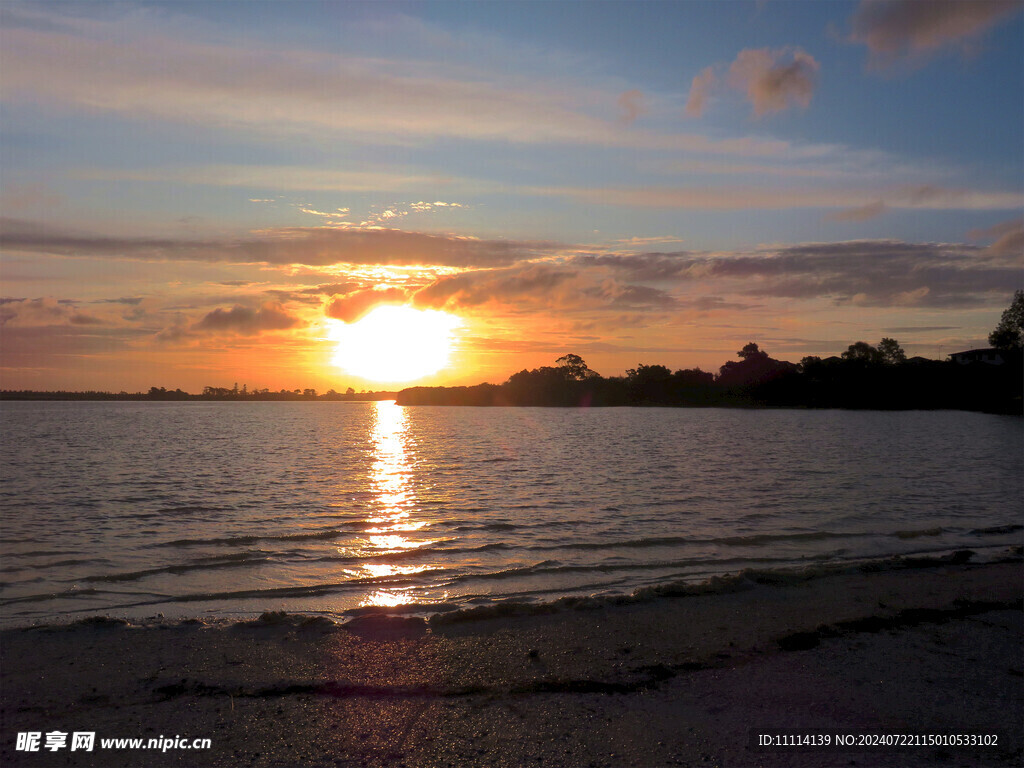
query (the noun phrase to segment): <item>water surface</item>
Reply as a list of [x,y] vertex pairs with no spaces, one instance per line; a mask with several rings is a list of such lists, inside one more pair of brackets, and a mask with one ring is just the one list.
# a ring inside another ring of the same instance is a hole
[[378,605],[417,612],[503,602],[544,602],[568,595],[613,595],[671,581],[699,581],[748,568],[787,568],[971,548],[982,558],[1021,544],[1022,423],[1019,418],[960,412],[879,412],[649,408],[577,409],[404,407],[390,403],[6,402],[2,404],[0,617],[8,625],[94,614],[238,617],[270,609],[323,613],[335,617]]

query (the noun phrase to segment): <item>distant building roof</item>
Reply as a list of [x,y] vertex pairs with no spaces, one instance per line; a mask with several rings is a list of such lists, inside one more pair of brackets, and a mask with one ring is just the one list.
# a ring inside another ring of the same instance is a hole
[[1006,362],[1006,357],[1004,351],[994,348],[981,348],[952,353],[949,357],[955,362],[965,364],[975,362],[980,362],[998,365]]

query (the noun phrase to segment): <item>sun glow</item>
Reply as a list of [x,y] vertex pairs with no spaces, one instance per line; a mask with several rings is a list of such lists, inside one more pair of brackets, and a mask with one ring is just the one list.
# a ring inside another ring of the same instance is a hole
[[328,338],[339,343],[331,362],[351,374],[368,380],[382,382],[407,382],[427,376],[440,370],[447,364],[454,340],[454,331],[463,324],[459,318],[444,312],[432,310],[419,310],[405,306],[382,305],[375,308],[355,323],[348,324],[331,320]]

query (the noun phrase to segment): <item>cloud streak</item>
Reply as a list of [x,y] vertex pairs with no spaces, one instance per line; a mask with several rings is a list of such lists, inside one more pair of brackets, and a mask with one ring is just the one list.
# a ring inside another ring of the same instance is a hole
[[886,189],[856,189],[829,187],[805,187],[785,188],[737,185],[733,186],[675,187],[535,187],[530,190],[533,194],[572,198],[595,204],[644,208],[672,208],[698,210],[778,210],[798,208],[829,208],[862,209],[861,213],[869,213],[877,207],[928,210],[1012,210],[1024,207],[1024,193],[945,188],[932,185],[903,186]]
[[[172,37],[146,14],[101,20],[72,17],[47,10],[22,7],[8,12],[0,61],[4,74],[4,102],[11,105],[34,105],[87,114],[113,114],[129,120],[198,125],[275,139],[283,135],[404,144],[449,139],[529,145],[550,144],[622,147],[728,155],[813,157],[836,148],[754,137],[716,138],[694,134],[638,130],[633,123],[647,108],[647,98],[637,89],[622,91],[559,78],[532,78],[528,83],[507,71],[457,68],[411,60],[366,59],[351,55],[267,46],[255,57],[249,47],[204,40],[201,31]],[[751,84],[762,108],[804,99],[803,83],[809,75],[809,56],[784,65],[774,63]],[[322,172],[320,182],[276,183],[269,188],[369,188],[380,176]],[[259,186],[243,179],[217,181],[220,171],[210,172],[207,183]],[[386,188],[422,188],[398,174]],[[689,113],[704,110],[693,93]],[[608,103],[618,105],[619,116],[605,115]],[[276,178],[285,176],[284,169],[275,169]]]
[[586,255],[576,256],[571,263],[583,267],[607,269],[629,281],[658,282],[662,284],[714,286],[715,292],[737,296],[792,299],[822,299],[868,306],[904,306],[910,304],[929,307],[976,306],[1003,294],[1021,281],[1024,256],[1020,253],[1004,256],[978,246],[947,244],[921,244],[882,240],[831,243],[810,243],[736,254],[665,253]]
[[73,257],[94,257],[151,261],[191,261],[224,263],[323,266],[343,263],[406,266],[425,264],[459,267],[501,266],[551,253],[565,247],[556,243],[474,239],[381,229],[285,228],[267,230],[248,237],[216,239],[193,239],[114,237],[72,233],[34,222],[0,219],[0,248],[11,251]]

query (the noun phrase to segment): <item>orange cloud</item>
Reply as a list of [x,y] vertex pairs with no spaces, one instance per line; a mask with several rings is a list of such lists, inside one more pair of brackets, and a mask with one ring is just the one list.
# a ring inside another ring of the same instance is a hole
[[375,288],[357,291],[335,298],[327,308],[325,314],[329,317],[340,320],[346,323],[353,323],[373,308],[382,304],[404,304],[409,299],[406,291],[400,288],[390,288]]

